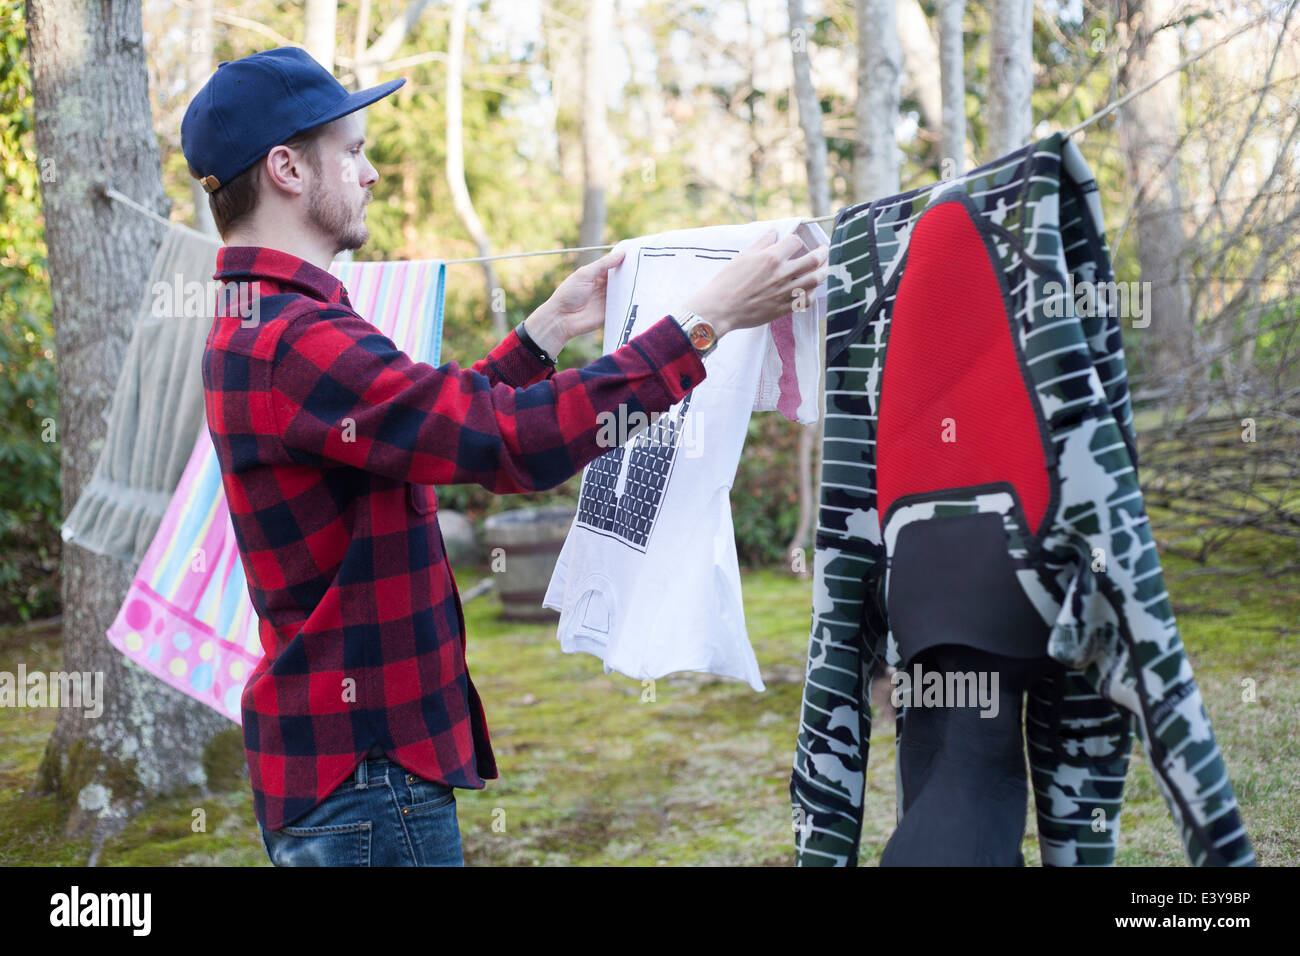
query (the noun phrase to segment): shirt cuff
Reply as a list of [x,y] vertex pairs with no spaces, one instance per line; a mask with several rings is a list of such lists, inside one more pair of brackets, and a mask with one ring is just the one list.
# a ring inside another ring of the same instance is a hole
[[657,371],[665,390],[671,395],[674,404],[705,379],[707,373],[702,360],[679,323],[670,315],[666,315],[652,326],[629,340],[628,345],[635,345]]
[[555,368],[539,360],[520,340],[516,331],[512,329],[508,336],[488,354],[486,360],[493,368],[499,380],[510,386],[518,388],[526,387],[551,376]]

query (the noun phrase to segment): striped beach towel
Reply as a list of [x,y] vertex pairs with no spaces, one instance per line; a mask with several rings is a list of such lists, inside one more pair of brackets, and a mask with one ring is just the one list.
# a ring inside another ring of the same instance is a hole
[[[216,709],[237,723],[241,720],[240,700],[244,684],[263,654],[258,632],[258,620],[252,606],[221,482],[221,474],[208,431],[202,427],[177,489],[107,636],[111,644],[136,663],[180,691]],[[439,364],[446,264],[438,260],[388,262],[335,262],[329,270],[346,286],[352,306],[414,360]]]

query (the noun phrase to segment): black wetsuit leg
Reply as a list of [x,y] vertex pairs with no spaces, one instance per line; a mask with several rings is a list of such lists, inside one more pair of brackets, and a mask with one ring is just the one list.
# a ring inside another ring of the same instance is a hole
[[902,784],[903,818],[886,846],[881,866],[1023,866],[1020,846],[1026,823],[1028,788],[1023,733],[1023,701],[1026,688],[1053,663],[1048,658],[1012,658],[958,645],[936,645],[917,655],[923,671],[984,673],[991,692],[993,675],[997,675],[996,713],[973,700],[966,706],[908,706],[903,714],[898,766]]

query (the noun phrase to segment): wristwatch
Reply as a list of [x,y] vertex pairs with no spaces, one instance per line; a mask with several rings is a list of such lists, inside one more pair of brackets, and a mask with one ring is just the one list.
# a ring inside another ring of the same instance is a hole
[[556,359],[540,347],[526,331],[524,322],[521,321],[515,329],[516,334],[521,344],[540,361],[552,367],[556,367]]
[[717,334],[713,324],[701,316],[689,310],[684,310],[677,313],[673,313],[673,317],[682,328],[701,360],[712,353],[717,346]]

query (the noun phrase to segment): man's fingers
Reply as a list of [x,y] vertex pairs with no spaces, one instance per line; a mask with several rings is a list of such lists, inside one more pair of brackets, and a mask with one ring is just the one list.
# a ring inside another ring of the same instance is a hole
[[814,287],[827,279],[829,269],[826,263],[822,262],[812,271],[806,275],[800,277],[800,281],[809,283],[810,287]]
[[[803,255],[783,263],[779,268],[778,275],[787,278],[801,278],[822,266],[828,258],[829,247],[824,246],[819,247]],[[799,248],[803,248],[802,243]]]
[[788,280],[783,287],[785,296],[792,295],[797,292],[812,293],[826,278],[825,268]]
[[821,246],[796,260],[792,263],[783,285],[786,295],[792,295],[798,292],[811,293],[827,279],[829,268],[827,264],[829,247]]
[[577,272],[585,271],[597,278],[602,278],[609,270],[618,266],[625,257],[625,249],[617,249],[610,252],[580,268]]
[[782,239],[772,247],[772,252],[779,262],[795,258],[799,252],[805,248],[803,241],[797,235],[791,234]]

